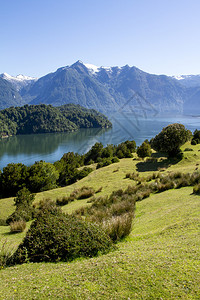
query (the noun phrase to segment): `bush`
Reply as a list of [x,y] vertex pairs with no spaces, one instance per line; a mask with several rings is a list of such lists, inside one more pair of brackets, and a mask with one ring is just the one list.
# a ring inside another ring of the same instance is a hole
[[26,226],[26,222],[22,220],[18,221],[12,222],[10,224],[10,232],[12,233],[16,233],[23,232],[25,230]]
[[93,170],[93,169],[88,167],[84,167],[82,170],[78,170],[78,171],[75,177],[73,178],[76,180],[80,180],[85,177],[89,175],[88,174],[92,172]]
[[64,196],[64,197],[56,199],[56,203],[58,206],[62,206],[68,204],[70,202],[74,201],[75,199],[79,200],[81,199],[85,199],[90,197],[94,195],[95,193],[94,189],[91,187],[83,186],[83,187],[79,189],[75,189],[70,195],[69,197]]
[[[136,189],[131,189],[130,193],[130,188],[125,191],[121,189],[115,191],[108,197],[99,197],[92,201],[92,205],[83,209],[82,208],[76,211],[76,216],[84,216],[86,220],[94,223],[98,223],[109,235],[111,239],[115,242],[119,239],[123,238],[130,233],[132,221],[134,215],[135,205],[136,198],[133,192]],[[109,226],[113,226],[110,228],[109,230]]]
[[114,157],[111,159],[112,163],[116,163],[120,161],[119,160],[118,157]]
[[6,220],[4,219],[0,219],[0,226],[7,226]]
[[99,168],[103,168],[101,167],[107,166],[111,164],[112,164],[112,162],[110,158],[106,158],[102,159],[102,161],[98,163],[96,168],[98,169]]
[[178,153],[179,154],[180,150],[180,146],[184,144],[185,142],[191,138],[191,132],[188,130],[186,130],[184,125],[177,123],[173,124],[171,124],[164,128],[162,130],[156,137],[151,140],[151,146],[154,150],[168,154],[169,157],[176,157]]
[[16,198],[14,198],[14,201],[16,208],[15,212],[8,217],[6,221],[7,224],[10,224],[12,222],[19,221],[21,220],[28,221],[32,220],[34,212],[34,210],[32,206],[32,204],[35,198],[35,195],[30,193],[30,191],[26,188],[24,188],[17,192]]
[[152,152],[150,144],[148,143],[143,142],[141,146],[139,148],[138,146],[137,153],[138,157],[143,158],[149,156],[151,156]]
[[90,197],[94,195],[95,192],[93,188],[91,187],[83,186],[83,187],[79,189],[75,189],[70,195],[69,198],[70,200],[81,199],[85,199]]
[[198,144],[196,140],[192,139],[191,144],[192,145],[197,145]]
[[56,203],[58,206],[62,206],[68,204],[70,201],[69,197],[65,196],[61,197],[63,198],[58,198],[56,199]]
[[40,205],[40,209],[36,219],[34,220],[23,241],[19,246],[13,257],[13,263],[24,263],[27,259],[31,262],[40,262],[45,261],[45,262],[68,261],[80,257],[90,257],[98,255],[98,253],[107,253],[112,247],[112,243],[110,239],[107,235],[101,228],[94,224],[90,224],[71,215],[66,215],[58,208],[55,205],[51,200],[46,203],[44,202]]
[[122,239],[130,234],[132,227],[132,220],[133,216],[132,215],[127,213],[120,216],[117,216],[113,217],[107,221],[103,222],[103,224],[102,226],[104,230],[110,237],[113,241],[117,241],[121,239]]

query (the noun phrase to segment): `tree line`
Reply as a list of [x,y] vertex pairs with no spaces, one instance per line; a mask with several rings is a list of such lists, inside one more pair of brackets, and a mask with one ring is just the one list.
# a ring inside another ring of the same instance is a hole
[[71,152],[65,153],[61,159],[52,164],[44,161],[39,161],[28,167],[21,163],[11,163],[4,167],[2,173],[0,170],[0,197],[6,197],[15,196],[18,191],[25,187],[28,188],[31,193],[35,193],[71,184],[81,179],[89,174],[93,169],[89,165],[97,162],[97,168],[99,168],[119,161],[119,158],[128,157],[132,157],[132,152],[136,152],[136,145],[135,141],[126,141],[116,146],[110,145],[103,147],[102,143],[96,143],[86,154],[82,155]]
[[[126,141],[116,145],[109,145],[103,147],[102,143],[95,143],[87,153],[82,155],[71,152],[65,153],[61,159],[52,164],[43,161],[39,161],[28,167],[21,163],[11,163],[4,167],[2,173],[0,170],[0,197],[6,197],[15,196],[18,191],[26,187],[31,193],[35,193],[71,184],[85,177],[94,169],[90,167],[91,164],[96,163],[96,167],[99,168],[118,162],[122,158],[132,158],[132,153],[137,152],[137,155],[142,158],[150,156],[152,152],[151,148],[159,152],[163,152],[169,157],[177,157],[181,158],[182,154],[180,148],[186,141],[192,139],[192,134],[189,130],[185,129],[184,125],[175,123],[167,126],[154,138],[150,142],[146,140],[140,147],[136,148],[136,144],[135,141]],[[198,133],[195,130],[194,136]]]

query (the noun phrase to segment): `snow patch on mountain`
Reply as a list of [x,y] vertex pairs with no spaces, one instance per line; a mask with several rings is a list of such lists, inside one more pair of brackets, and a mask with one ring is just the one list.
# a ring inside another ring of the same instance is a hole
[[15,77],[16,76],[12,76],[6,73],[2,73],[1,75],[0,73],[0,77],[7,81],[11,82],[11,83],[16,89],[18,91],[22,88],[33,82],[37,81],[37,78],[32,78],[34,77],[27,76],[20,74]]
[[114,69],[118,68],[116,69],[120,70],[123,68],[121,67],[106,67],[102,66],[100,67],[92,64],[84,63],[82,64],[87,68],[90,73],[95,75],[96,74],[100,72],[101,70],[105,70],[107,72],[111,73],[113,72],[113,68]]
[[92,64],[86,64],[88,63],[85,64],[84,62],[84,66],[90,71],[94,74],[95,73],[99,72],[100,71],[100,67],[97,66]]

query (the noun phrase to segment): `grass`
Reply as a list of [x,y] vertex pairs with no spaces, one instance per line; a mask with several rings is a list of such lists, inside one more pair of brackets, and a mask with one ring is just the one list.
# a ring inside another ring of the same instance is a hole
[[[102,191],[97,196],[102,196],[111,194],[115,190],[120,188],[124,189],[131,183],[129,179],[125,179],[127,173],[131,173],[136,172],[137,168],[137,164],[142,161],[134,160],[131,158],[120,159],[120,162],[116,163],[100,169],[96,170],[91,173],[86,177],[79,181],[69,186],[64,187],[39,193],[36,196],[36,202],[37,202],[45,198],[49,198],[53,200],[66,196],[69,196],[71,192],[75,189],[80,188],[84,186],[89,186],[93,187],[96,192],[101,186],[103,187]],[[163,173],[170,171],[193,172],[197,169],[200,169],[200,144],[196,145],[192,145],[188,142],[181,147],[184,153],[184,157],[181,161],[176,164],[170,166],[163,171]],[[8,217],[14,210],[14,205],[13,198],[9,198],[5,199],[0,199],[0,218],[4,219]],[[64,211],[69,212],[73,211],[73,205],[75,209],[79,208],[83,204],[75,202],[71,204],[70,202],[69,207],[63,207]],[[142,172],[139,172],[141,177],[146,177],[152,174],[152,171],[146,171]],[[190,148],[194,151],[184,152],[185,148]],[[88,202],[86,201],[78,200],[85,204]],[[156,163],[146,163],[152,165],[156,165]]]
[[[106,255],[90,259],[81,259],[68,263],[30,263],[2,269],[0,273],[1,288],[0,293],[0,299],[153,299],[200,299],[200,291],[199,287],[200,277],[200,226],[200,196],[192,194],[194,187],[186,187],[153,195],[137,203],[134,222],[132,231],[128,238],[118,244],[118,249]],[[120,162],[94,171],[80,181],[70,186],[37,194],[36,201],[46,198],[56,199],[57,197],[68,196],[76,188],[80,188],[85,185],[91,186],[96,190],[102,186],[102,190],[97,196],[109,195],[112,191],[120,188],[125,189],[129,184],[133,184],[132,180],[125,178],[127,173],[132,173],[136,171],[138,161],[131,159],[122,159]],[[192,172],[199,168],[200,158],[200,145],[193,146],[188,143],[182,146],[183,151],[187,146],[195,151],[185,151],[183,160],[161,172],[166,175],[168,171]],[[9,226],[0,226],[0,247],[6,240],[13,245],[17,246],[24,236],[25,232],[13,235],[9,234]],[[8,216],[14,210],[12,198],[0,200],[0,218]],[[63,207],[64,211],[70,213],[79,208],[86,205],[91,205],[87,199],[74,201]],[[140,172],[140,177],[149,176],[153,172]],[[26,230],[30,226],[28,222]]]
[[136,216],[132,232],[126,240],[118,244],[118,250],[93,259],[83,259],[68,263],[60,263],[54,264],[50,263],[26,264],[7,268],[0,271],[1,288],[0,299],[117,299],[200,299],[199,285],[200,277],[200,263],[199,259],[200,239],[199,233],[200,215],[200,196],[191,195],[193,188],[189,187],[157,194],[137,203]]

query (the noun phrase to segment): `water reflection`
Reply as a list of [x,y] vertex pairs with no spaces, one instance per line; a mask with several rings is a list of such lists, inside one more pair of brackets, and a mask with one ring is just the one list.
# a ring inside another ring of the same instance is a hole
[[93,144],[95,139],[97,139],[107,131],[110,129],[104,129],[94,128],[92,129],[81,129],[75,132],[69,133],[38,134],[14,136],[0,140],[0,167],[1,169],[6,165],[11,162],[21,162],[30,165],[36,161],[42,159],[46,161],[52,162],[60,158],[66,152],[72,151],[74,152],[83,153],[87,151]]
[[21,162],[27,165],[32,165],[35,161],[44,160],[48,162],[53,162],[60,159],[64,153],[71,151],[80,153],[81,154],[87,152],[95,142],[102,142],[104,146],[108,144],[117,144],[127,140],[135,140],[137,145],[139,145],[146,139],[150,139],[156,135],[164,127],[169,124],[177,122],[185,125],[187,129],[194,131],[196,128],[200,130],[200,119],[195,117],[187,116],[159,116],[155,118],[144,118],[136,119],[134,115],[128,114],[124,115],[120,114],[116,114],[109,117],[113,125],[113,129],[100,129],[96,128],[92,129],[82,129],[72,133],[39,134],[35,135],[24,135],[11,137],[7,139],[0,140],[0,170],[9,163],[12,162],[16,163]]

